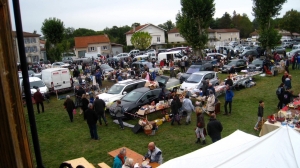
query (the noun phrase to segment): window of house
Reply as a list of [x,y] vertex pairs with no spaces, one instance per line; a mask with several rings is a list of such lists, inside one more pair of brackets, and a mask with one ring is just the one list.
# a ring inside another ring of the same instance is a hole
[[31,38],[31,43],[36,43],[36,39],[35,38]]
[[175,37],[180,37],[180,34],[175,34]]
[[160,37],[157,37],[157,42],[160,42]]
[[108,46],[102,46],[103,51],[104,50],[108,50]]
[[91,47],[90,46],[89,51],[95,51],[95,47]]

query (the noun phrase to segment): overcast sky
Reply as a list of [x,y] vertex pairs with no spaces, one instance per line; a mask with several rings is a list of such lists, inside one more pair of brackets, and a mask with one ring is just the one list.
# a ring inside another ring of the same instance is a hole
[[[64,22],[65,27],[84,28],[92,29],[97,31],[102,30],[106,27],[130,25],[135,22],[142,24],[149,23],[156,25],[166,22],[168,20],[175,22],[176,15],[180,9],[180,0],[153,0],[149,1],[141,0],[68,0],[20,0],[21,14],[23,26],[23,31],[32,32],[35,30],[41,35],[41,30],[42,22],[47,18],[54,17],[58,18]],[[234,9],[238,14],[246,13],[252,22],[253,18],[252,11],[252,0],[215,0],[216,8],[215,17],[220,18],[226,11],[232,15]],[[294,9],[300,11],[299,0],[288,0],[283,6],[280,17],[284,15],[287,10]],[[11,0],[9,1],[12,20],[13,30],[15,30],[13,11]]]

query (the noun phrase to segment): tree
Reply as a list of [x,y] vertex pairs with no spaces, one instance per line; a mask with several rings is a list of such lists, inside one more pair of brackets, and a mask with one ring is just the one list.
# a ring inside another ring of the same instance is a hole
[[220,18],[219,23],[219,27],[223,29],[227,29],[232,28],[232,24],[231,17],[229,13],[225,12],[225,14]]
[[50,19],[45,19],[43,23],[42,24],[41,30],[44,35],[46,39],[46,50],[47,58],[51,61],[60,61],[62,51],[65,50],[60,47],[58,47],[58,44],[61,43],[64,37],[64,26],[63,22],[59,19],[53,18],[48,18]]
[[136,22],[132,24],[131,27],[136,27],[141,26],[139,25],[141,24]]
[[169,31],[175,27],[175,24],[170,20],[168,20],[168,21],[162,24],[159,24],[158,27],[165,29],[167,31]]
[[213,16],[215,11],[215,7],[214,0],[181,0],[181,12],[178,13],[176,17],[177,25],[179,29],[180,33],[187,42],[192,46],[195,51],[199,53],[202,58],[202,52],[201,52],[204,48],[208,41],[208,36],[207,29],[208,29]]
[[300,12],[299,12],[295,10],[291,9],[291,10],[286,12],[281,21],[281,28],[290,32],[290,33],[292,37],[292,33],[296,32],[300,33]]
[[240,37],[243,38],[247,38],[249,35],[253,30],[253,26],[250,20],[247,15],[248,14],[239,15],[241,14],[237,14],[232,17],[232,23],[233,27],[239,30],[240,30]]
[[45,19],[43,23],[42,24],[41,31],[44,35],[47,40],[48,41],[52,44],[57,45],[55,44],[60,43],[63,39],[64,30],[64,26],[63,22],[59,19],[55,18],[48,18],[50,19]]
[[277,45],[277,44],[280,40],[281,36],[274,28],[271,24],[272,18],[280,14],[281,13],[279,13],[282,8],[283,3],[287,2],[285,1],[287,0],[253,0],[253,5],[252,9],[254,13],[253,13],[259,24],[260,28],[259,35],[259,39],[258,39],[261,43],[262,46],[266,49],[269,54],[271,53],[271,48],[272,48]]
[[151,36],[148,32],[137,32],[133,34],[131,38],[131,42],[135,48],[143,50],[147,49],[151,44],[152,37]]

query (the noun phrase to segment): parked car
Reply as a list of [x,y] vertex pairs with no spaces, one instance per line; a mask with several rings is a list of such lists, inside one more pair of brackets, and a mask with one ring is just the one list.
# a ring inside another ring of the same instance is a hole
[[293,44],[292,42],[283,42],[282,45],[282,47],[287,48],[292,48]]
[[144,70],[144,66],[147,65],[147,68],[148,66],[150,72],[156,71],[157,73],[158,69],[158,68],[152,66],[154,65],[150,62],[146,61],[135,61],[137,62],[133,62],[131,66],[133,67],[131,68],[136,67],[134,68],[139,68],[142,73]]
[[235,41],[232,41],[228,44],[233,47],[234,47],[238,45],[239,43]]
[[207,57],[211,57],[211,59],[218,59],[219,56],[220,58],[221,59],[225,59],[228,57],[226,55],[219,53],[207,53],[207,55],[206,53]]
[[[149,104],[153,101],[155,101],[157,103],[159,100],[159,96],[162,90],[162,88],[151,89],[147,87],[143,87],[134,90],[127,94],[123,97],[121,99],[121,104],[125,112],[126,112],[124,118],[125,117],[127,118],[131,118],[133,117],[127,114],[126,113],[135,114],[143,105]],[[116,107],[116,103],[114,103],[110,106],[109,111],[110,115],[114,118],[115,117],[114,110]],[[171,93],[167,90],[165,90],[166,95],[168,95]]]
[[217,72],[211,71],[199,71],[201,72],[196,72],[194,73],[181,84],[180,90],[183,90],[188,89],[186,90],[194,89],[198,89],[202,88],[202,81],[208,79],[209,79],[209,82],[212,83],[213,86],[218,85],[219,85],[219,80],[217,76]]
[[136,80],[131,79],[127,79],[127,80],[120,81],[112,86],[107,92],[108,93],[103,93],[98,95],[96,95],[106,103],[107,111],[108,109],[112,103],[113,103],[117,100],[119,100],[127,94],[131,92],[132,90],[143,87],[145,86],[146,80],[142,79]]
[[52,64],[52,68],[69,68],[70,70],[71,66],[71,65],[67,63],[61,62],[55,62]]
[[291,56],[293,56],[297,53],[300,54],[300,49],[296,49],[294,50],[293,50],[287,53],[287,56],[289,60],[293,57]]
[[243,49],[242,46],[235,46],[234,49],[234,53],[235,55],[239,54],[242,50]]
[[112,57],[119,58],[119,59],[122,58],[128,58],[128,56],[129,58],[128,53],[119,53],[119,54]]
[[233,66],[234,67],[236,72],[239,72],[247,67],[246,62],[244,59],[233,59],[235,60],[230,60],[227,65],[225,65],[221,68],[219,69],[223,72],[221,73],[228,73],[230,69]]
[[173,88],[178,88],[176,89],[180,88],[180,82],[179,80],[175,78],[171,78],[167,76],[161,75],[162,76],[158,76],[155,78],[155,82],[156,81],[158,82],[160,87],[163,87],[169,90],[173,90]]
[[114,69],[108,65],[106,64],[101,64],[100,67],[103,73],[104,74],[108,74],[110,72],[114,71]]
[[299,49],[300,49],[300,45],[293,45],[292,50]]
[[135,57],[133,56],[139,55],[140,51],[141,50],[131,50],[128,54],[128,56]]
[[258,57],[259,55],[259,54],[256,49],[252,49],[248,50],[244,50],[244,52],[239,55],[240,60],[241,59],[245,57],[248,58],[249,55],[250,57],[250,55],[254,57]]
[[205,71],[212,71],[213,69],[213,64],[210,62],[204,62],[203,64],[199,64],[191,65],[186,72],[187,73],[184,73],[180,76],[179,81],[180,79],[180,83],[182,83],[188,79],[191,75],[192,74],[196,72]]
[[275,49],[272,50],[272,54],[273,53],[277,52],[278,54],[282,54],[287,50],[283,47],[281,46],[277,46],[273,48]]
[[[28,76],[31,77],[37,77],[41,79],[42,79],[42,74],[40,73],[36,73],[32,70],[28,70]],[[18,73],[19,79],[23,78],[22,73],[20,70]]]
[[42,70],[42,79],[43,81],[51,92],[58,91],[72,90],[73,89],[72,84],[72,77],[71,77],[69,69],[65,68],[48,68],[50,69],[46,69]]
[[256,59],[252,61],[252,63],[247,66],[247,68],[249,72],[254,71],[262,71],[263,69],[263,61],[265,60],[261,59]]
[[157,55],[160,53],[165,52],[168,50],[166,49],[158,49],[156,56]]
[[[49,90],[45,84],[40,78],[34,77],[29,77],[29,81],[31,93],[32,95],[36,92],[37,88],[39,88],[41,93],[44,94],[48,94]],[[24,97],[24,89],[23,78],[21,79],[19,79],[20,84],[21,88],[21,92]]]

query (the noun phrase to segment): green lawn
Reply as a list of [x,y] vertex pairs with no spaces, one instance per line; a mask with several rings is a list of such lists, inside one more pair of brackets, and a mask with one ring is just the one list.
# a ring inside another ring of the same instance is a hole
[[[104,162],[112,166],[113,159],[107,153],[112,150],[125,146],[143,155],[147,150],[148,141],[154,141],[163,152],[164,161],[180,156],[201,148],[204,145],[195,144],[196,139],[194,134],[195,122],[195,114],[192,115],[192,125],[171,126],[168,122],[160,126],[155,136],[148,136],[143,133],[134,134],[128,127],[124,130],[120,130],[118,125],[112,123],[112,119],[108,116],[109,126],[98,126],[98,134],[102,139],[98,141],[92,140],[90,138],[88,127],[82,115],[76,114],[73,123],[70,122],[67,114],[62,105],[64,100],[58,100],[53,96],[49,104],[45,102],[45,113],[36,114],[36,120],[43,162],[46,168],[54,168],[64,161],[80,157],[84,157],[95,166],[100,162]],[[234,91],[235,95],[233,101],[233,108],[231,116],[218,115],[217,118],[223,125],[224,129],[222,133],[223,138],[238,129],[254,135],[260,134],[253,129],[257,119],[257,112],[258,100],[265,100],[265,116],[269,115],[276,112],[276,107],[278,102],[275,93],[277,87],[281,81],[281,75],[274,77],[255,77],[256,86],[238,91]],[[300,70],[289,70],[293,76],[292,84],[296,94],[300,92]],[[158,113],[149,115],[149,120],[163,117]],[[223,106],[224,104],[224,96],[220,96],[221,106],[221,111],[224,112]],[[226,74],[220,74],[218,78],[225,79]],[[138,120],[130,120],[129,123],[136,124]],[[211,140],[207,136],[207,144],[211,144]],[[27,111],[24,108],[26,117],[28,124]],[[34,158],[33,147],[32,149],[32,155]],[[27,128],[30,133],[29,124]],[[208,121],[207,115],[205,120]]]

